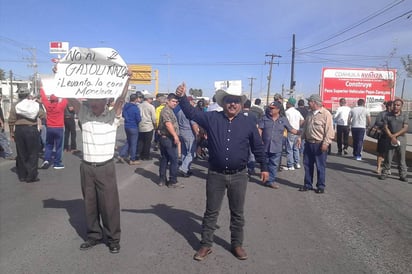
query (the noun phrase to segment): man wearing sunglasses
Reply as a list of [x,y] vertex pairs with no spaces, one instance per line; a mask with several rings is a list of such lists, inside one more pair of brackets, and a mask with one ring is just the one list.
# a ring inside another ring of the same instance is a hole
[[185,95],[186,86],[183,82],[176,90],[176,94],[179,98],[180,105],[187,118],[196,122],[207,131],[208,136],[209,162],[209,168],[206,183],[206,209],[203,217],[200,248],[194,255],[194,260],[203,261],[212,251],[213,237],[219,213],[226,190],[227,192],[231,217],[231,250],[235,257],[241,260],[247,259],[247,254],[242,247],[243,243],[244,211],[245,196],[248,180],[248,176],[246,167],[250,148],[261,168],[261,182],[266,182],[269,176],[266,157],[262,141],[255,123],[251,118],[242,114],[241,110],[246,98],[240,91],[228,90],[218,90],[215,95],[217,103],[224,109],[220,112],[200,112],[191,106]]

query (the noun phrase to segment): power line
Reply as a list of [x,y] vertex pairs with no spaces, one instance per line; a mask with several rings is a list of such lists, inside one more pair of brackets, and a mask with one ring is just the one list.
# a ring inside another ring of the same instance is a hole
[[401,0],[393,4],[388,4],[391,6],[387,7],[388,5],[366,17],[362,19],[358,22],[348,27],[326,39],[311,45],[298,50],[299,51],[314,47],[321,44],[331,40],[355,28],[365,23],[387,11],[398,5],[403,2],[405,0]]
[[404,16],[410,14],[408,13],[412,13],[412,10],[410,10],[381,24],[358,34],[352,36],[348,38],[330,45],[324,47],[311,51],[312,53],[315,52],[323,50],[343,43],[358,37],[363,35],[374,30],[379,28],[385,25],[401,18]]

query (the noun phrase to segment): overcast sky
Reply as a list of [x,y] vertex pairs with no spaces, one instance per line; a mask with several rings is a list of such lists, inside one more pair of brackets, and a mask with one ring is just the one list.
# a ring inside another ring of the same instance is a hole
[[[270,54],[281,55],[274,60],[270,93],[281,92],[282,86],[289,89],[291,74],[292,35],[296,34],[296,52],[295,75],[297,93],[307,95],[318,91],[322,67],[333,67],[394,68],[398,70],[397,93],[400,97],[403,79],[407,78],[400,59],[412,53],[412,0],[318,0],[314,1],[294,0],[283,1],[265,0],[246,1],[242,0],[139,0],[99,1],[59,0],[16,0],[10,1],[0,0],[0,68],[6,71],[12,70],[16,78],[26,80],[35,72],[29,65],[35,51],[38,74],[50,74],[54,55],[49,53],[49,41],[68,41],[70,46],[89,47],[108,47],[116,49],[128,64],[148,64],[159,71],[159,84],[161,92],[173,91],[180,82],[185,81],[189,88],[201,88],[207,97],[214,93],[214,82],[221,80],[242,80],[243,90],[250,91],[250,78],[253,78],[253,97],[266,97],[268,81]],[[405,97],[412,100],[412,79],[406,81]],[[138,88],[154,91],[154,84]]]

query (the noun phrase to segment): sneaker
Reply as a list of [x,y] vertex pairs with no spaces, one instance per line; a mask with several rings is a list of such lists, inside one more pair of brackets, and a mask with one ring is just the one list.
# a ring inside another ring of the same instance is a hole
[[177,182],[175,183],[170,183],[170,181],[167,185],[168,188],[184,188],[184,184],[182,183]]
[[347,155],[348,153],[347,149],[344,149],[343,151],[344,155]]
[[358,161],[361,161],[362,159],[362,157],[361,156],[357,156],[355,159]]
[[185,172],[179,169],[178,172],[178,174],[179,176],[187,178],[191,176],[188,172]]
[[44,161],[40,167],[40,169],[48,169],[50,166],[49,162],[47,160],[45,161]]
[[167,185],[167,180],[164,178],[160,178],[158,182],[158,186],[161,187],[165,185]]
[[118,243],[109,243],[109,249],[110,253],[116,254],[119,253],[120,249],[120,244]]
[[300,164],[296,164],[295,167],[296,169],[300,169],[301,167],[301,165]]
[[118,159],[117,163],[125,164],[126,162],[126,160],[122,157],[119,156]]
[[293,167],[287,167],[283,166],[282,169],[283,170],[288,171],[286,170],[292,171],[296,169]]
[[53,168],[56,169],[64,169],[64,165],[60,163],[61,164],[54,164]]
[[391,170],[388,170],[386,171],[387,175],[391,175]]
[[274,182],[272,183],[266,183],[265,186],[266,186],[273,189],[279,189],[280,188],[279,184],[278,184]]
[[131,160],[129,161],[129,165],[136,165],[140,164],[140,162],[136,160],[135,161]]
[[318,188],[314,191],[316,192],[314,193],[321,194],[325,193],[325,190],[322,188]]

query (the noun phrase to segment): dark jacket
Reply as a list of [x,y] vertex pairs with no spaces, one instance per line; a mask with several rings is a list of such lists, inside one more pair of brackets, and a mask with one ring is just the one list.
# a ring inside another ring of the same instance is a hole
[[122,115],[124,119],[124,127],[127,128],[138,128],[138,126],[141,120],[141,117],[140,110],[136,104],[128,102],[124,105]]

